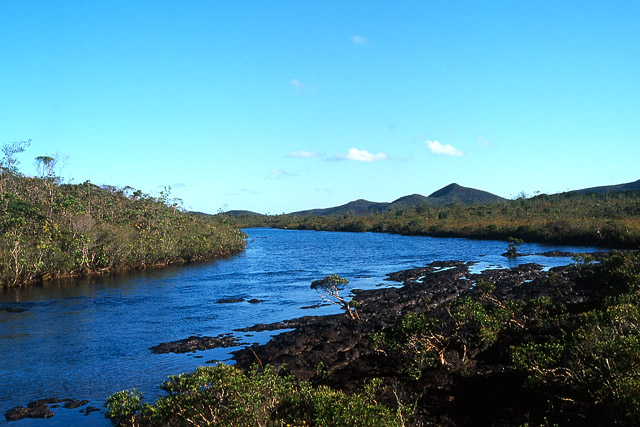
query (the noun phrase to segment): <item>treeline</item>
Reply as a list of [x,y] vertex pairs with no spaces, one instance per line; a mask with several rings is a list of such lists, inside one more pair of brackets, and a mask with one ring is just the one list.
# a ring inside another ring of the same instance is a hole
[[184,211],[177,200],[172,200],[168,188],[156,198],[129,187],[98,186],[88,181],[81,184],[63,184],[54,172],[55,159],[47,156],[37,157],[40,177],[26,177],[19,172],[15,156],[24,150],[26,142],[7,144],[3,148],[4,157],[0,163],[0,286],[12,286],[54,278],[95,274],[216,258],[239,252],[245,247],[245,234],[211,216],[192,214]]
[[310,230],[364,232],[382,232],[409,235],[423,235],[439,237],[463,237],[477,239],[492,239],[505,240],[510,237],[522,239],[527,242],[594,245],[615,248],[640,248],[640,191],[595,194],[566,193],[522,198],[501,203],[468,206],[460,204],[435,207],[423,206],[381,214],[365,215],[317,216],[312,215],[236,216],[225,215],[230,223],[243,227],[265,227]]

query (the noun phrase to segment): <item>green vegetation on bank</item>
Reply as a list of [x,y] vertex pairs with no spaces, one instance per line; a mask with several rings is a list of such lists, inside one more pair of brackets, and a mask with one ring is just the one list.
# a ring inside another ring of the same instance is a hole
[[408,408],[393,410],[377,403],[378,380],[366,386],[362,392],[350,395],[324,386],[312,387],[308,382],[296,380],[293,376],[283,375],[269,366],[244,372],[232,366],[220,364],[213,367],[199,367],[194,373],[172,377],[160,387],[168,394],[155,401],[154,405],[141,403],[142,395],[135,390],[125,390],[111,395],[106,403],[107,411],[106,415],[115,424],[123,426],[205,426],[209,425],[230,426],[385,426],[392,427],[405,425]]
[[0,162],[0,287],[19,285],[35,281],[63,277],[95,274],[216,258],[239,252],[245,247],[245,234],[212,216],[191,214],[181,209],[179,201],[171,199],[169,188],[165,190],[156,198],[128,187],[98,186],[87,181],[81,184],[63,184],[55,174],[56,159],[43,155],[36,159],[41,175],[37,177],[24,176],[18,170],[16,156],[22,152],[28,143],[18,142],[3,146],[4,157]]
[[521,198],[500,203],[471,205],[454,204],[441,206],[421,206],[383,213],[364,215],[347,214],[330,216],[265,215],[235,216],[222,214],[230,224],[240,227],[267,227],[287,229],[361,232],[365,231],[440,237],[464,237],[478,239],[493,239],[506,240],[510,237],[522,239],[526,242],[593,245],[606,247],[635,249],[640,247],[640,191],[626,191],[601,194],[567,193]]

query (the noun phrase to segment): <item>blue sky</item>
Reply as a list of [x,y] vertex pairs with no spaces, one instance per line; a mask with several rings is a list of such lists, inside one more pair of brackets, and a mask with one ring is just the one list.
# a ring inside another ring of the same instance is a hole
[[599,185],[616,184],[640,179],[640,1],[277,1],[41,1],[3,0],[0,4],[0,144],[31,138],[31,146],[20,158],[23,173],[34,174],[33,158],[42,155],[59,155],[60,175],[68,182],[132,186],[154,195],[167,185],[188,209],[214,213],[221,209],[245,209],[271,214],[343,204],[358,198],[386,202],[414,192],[426,195],[452,182],[512,198],[520,193],[551,193]]

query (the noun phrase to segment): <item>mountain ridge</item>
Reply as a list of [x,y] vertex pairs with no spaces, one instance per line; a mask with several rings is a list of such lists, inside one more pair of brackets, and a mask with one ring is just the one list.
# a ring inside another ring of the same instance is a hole
[[[421,206],[432,207],[460,203],[464,205],[499,203],[509,200],[486,191],[462,186],[456,183],[452,183],[426,196],[415,194],[403,196],[391,202],[374,202],[363,199],[358,199],[342,205],[326,208],[321,208],[292,212],[285,215],[316,215],[321,216],[350,214],[357,215],[362,215],[395,211]],[[568,191],[567,193],[600,193],[630,191],[640,191],[640,180],[632,182],[614,185],[600,186]],[[262,214],[244,210],[233,210],[224,213],[233,216],[254,216]]]
[[635,181],[627,183],[611,185],[603,186],[592,187],[583,189],[570,191],[569,193],[583,193],[581,194],[596,193],[618,192],[625,191],[633,191],[640,190],[640,180]]
[[395,211],[422,206],[430,207],[439,206],[455,203],[461,203],[467,205],[493,203],[498,203],[508,200],[494,194],[484,191],[461,186],[455,182],[446,186],[426,197],[419,194],[414,194],[401,197],[392,202],[373,202],[361,199],[338,206],[321,209],[315,209],[292,212],[288,215],[315,215],[322,216],[352,214],[355,215],[362,215]]

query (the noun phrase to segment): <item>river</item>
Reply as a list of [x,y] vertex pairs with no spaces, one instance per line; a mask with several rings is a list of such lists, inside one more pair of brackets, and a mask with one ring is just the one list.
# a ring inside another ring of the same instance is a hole
[[[230,361],[230,352],[238,348],[209,350],[192,354],[153,354],[148,348],[162,342],[178,340],[194,335],[216,336],[258,323],[274,322],[306,315],[332,314],[340,310],[333,306],[303,308],[319,304],[318,295],[309,286],[313,280],[335,273],[350,280],[349,287],[365,289],[395,284],[383,281],[387,273],[424,265],[435,260],[477,261],[476,269],[509,267],[522,263],[536,262],[550,267],[570,263],[572,259],[529,256],[511,260],[501,256],[507,246],[505,242],[368,233],[349,233],[260,229],[246,229],[249,239],[246,251],[232,258],[210,262],[84,279],[55,281],[28,287],[0,291],[0,423],[15,426],[110,426],[101,411],[85,416],[76,409],[54,408],[55,416],[46,420],[28,419],[6,422],[3,414],[12,407],[48,397],[83,399],[90,400],[89,405],[101,408],[107,396],[122,389],[137,387],[150,401],[159,395],[158,384],[170,375],[191,371],[208,361]],[[537,253],[551,250],[591,252],[594,248],[524,244],[519,251],[525,253]],[[272,333],[234,334],[244,342],[265,342]],[[241,303],[219,303],[220,299],[243,298]],[[259,303],[248,303],[250,299],[263,300]]]

